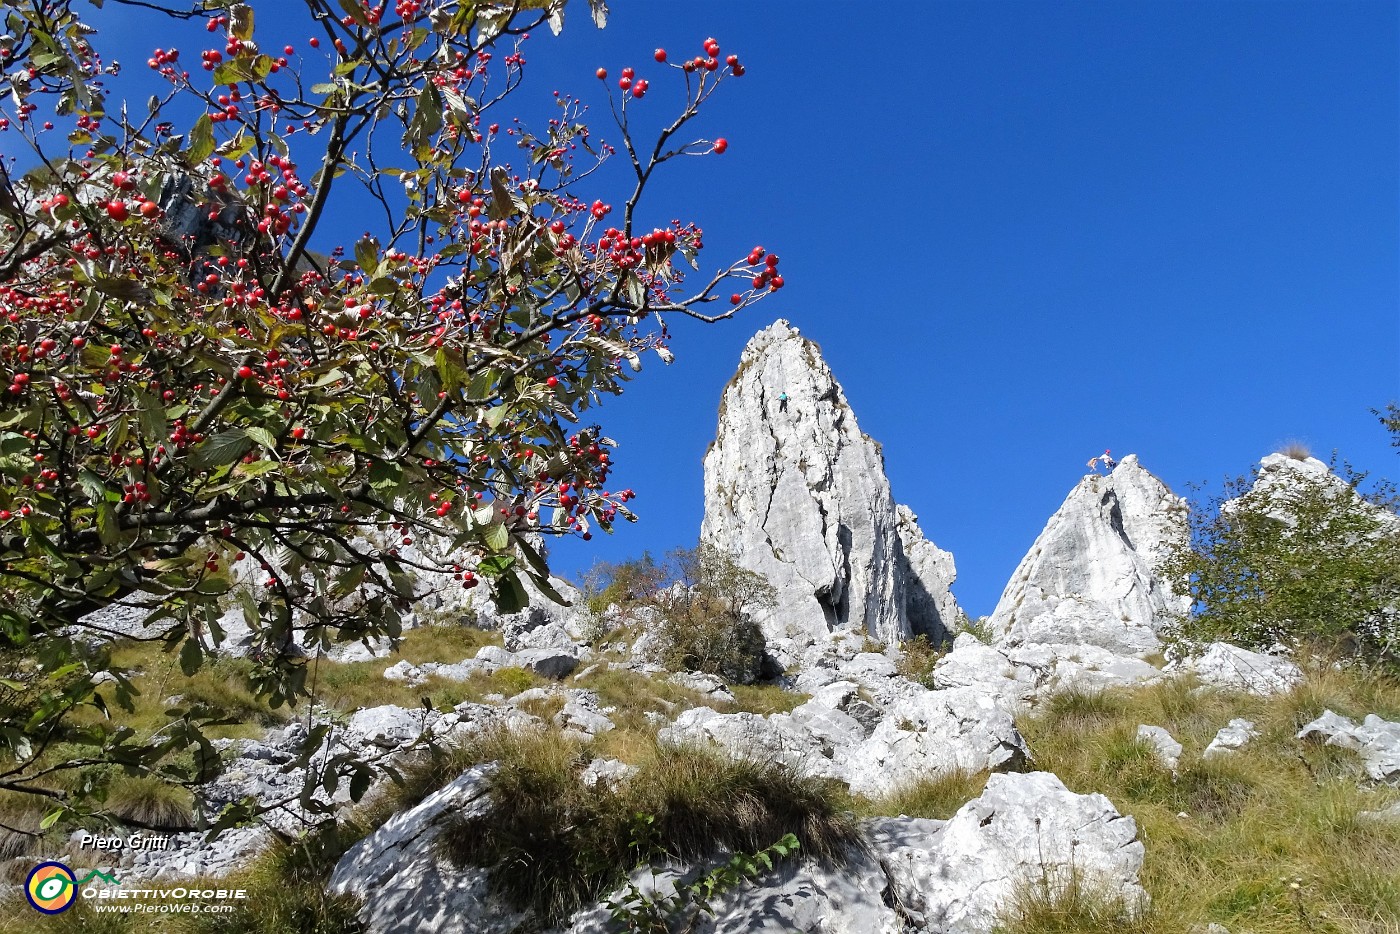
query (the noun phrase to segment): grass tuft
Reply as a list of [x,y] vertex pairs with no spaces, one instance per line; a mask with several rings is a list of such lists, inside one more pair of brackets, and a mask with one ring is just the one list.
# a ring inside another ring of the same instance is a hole
[[[844,795],[829,782],[800,777],[778,763],[735,760],[714,750],[653,744],[630,780],[617,789],[584,786],[578,775],[592,758],[593,749],[554,732],[494,734],[474,741],[470,758],[499,763],[491,781],[495,807],[488,816],[458,821],[443,836],[444,852],[457,864],[490,867],[493,888],[519,909],[531,908],[544,923],[556,923],[618,884],[628,869],[659,854],[679,860],[697,860],[722,849],[755,852],[790,832],[797,836],[804,854],[835,861],[857,838],[853,817],[843,809]],[[651,819],[639,824],[639,814]]]
[[982,795],[990,773],[956,769],[915,780],[880,797],[857,799],[857,811],[863,816],[904,816],[945,820],[951,818],[963,804]]

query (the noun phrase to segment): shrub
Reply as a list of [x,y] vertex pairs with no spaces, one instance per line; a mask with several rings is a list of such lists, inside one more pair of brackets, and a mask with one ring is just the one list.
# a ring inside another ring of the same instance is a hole
[[739,684],[751,684],[761,678],[767,647],[761,630],[748,613],[774,604],[775,596],[771,586],[764,577],[739,566],[732,556],[703,542],[698,548],[671,553],[683,589],[670,593],[661,605],[662,620],[658,630],[657,660],[668,669],[705,672]]
[[640,602],[649,602],[666,583],[667,571],[665,565],[656,561],[647,551],[639,558],[619,563],[597,562],[584,574],[581,585],[587,608],[596,615],[602,613],[612,604],[624,605]]
[[1367,500],[1352,484],[1331,477],[1317,478],[1294,472],[1285,483],[1251,489],[1243,477],[1226,483],[1225,495],[1192,510],[1189,535],[1171,546],[1161,568],[1165,576],[1185,588],[1192,600],[1192,610],[1173,627],[1176,639],[1189,645],[1219,640],[1262,649],[1280,643],[1392,662],[1400,661],[1400,523],[1389,508]]

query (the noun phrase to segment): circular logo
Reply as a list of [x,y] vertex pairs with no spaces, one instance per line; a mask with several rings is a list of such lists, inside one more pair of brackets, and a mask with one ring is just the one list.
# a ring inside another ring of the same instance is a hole
[[76,899],[76,881],[71,869],[62,863],[54,862],[45,862],[35,867],[28,876],[25,890],[26,898],[34,909],[47,914],[58,914],[70,908]]

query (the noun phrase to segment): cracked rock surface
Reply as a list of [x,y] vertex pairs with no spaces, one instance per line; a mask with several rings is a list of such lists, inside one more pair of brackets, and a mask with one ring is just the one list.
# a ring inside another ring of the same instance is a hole
[[1189,598],[1174,593],[1154,570],[1166,544],[1185,530],[1187,504],[1139,464],[1136,455],[1127,455],[1108,476],[1086,475],[1065,499],[1015,571],[986,625],[999,642],[1009,645],[1044,644],[1093,645],[1124,655],[1146,655],[1161,647],[1156,633],[1174,615],[1189,609]]
[[815,345],[781,319],[751,339],[721,401],[718,433],[704,460],[705,511],[700,538],[734,555],[742,566],[766,577],[778,593],[776,606],[758,617],[770,639],[789,638],[809,644],[838,629],[861,630],[882,641],[893,642],[926,633],[936,643],[957,619],[957,606],[949,588],[955,577],[952,556],[925,539],[912,512],[894,503],[879,445],[861,431],[841,388]]

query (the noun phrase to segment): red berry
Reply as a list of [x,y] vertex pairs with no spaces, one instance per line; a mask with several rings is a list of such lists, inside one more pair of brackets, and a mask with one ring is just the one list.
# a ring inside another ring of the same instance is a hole
[[602,68],[598,68],[596,72],[596,77],[600,80],[605,80],[607,77],[607,73],[606,69]]
[[719,138],[714,141],[713,150],[716,154],[721,154],[725,152],[729,146],[726,138]]
[[654,59],[658,62],[665,62],[667,57],[666,50],[659,48],[654,51]]
[[298,427],[293,428],[291,433],[293,438],[297,440],[300,440],[304,438],[307,430],[303,427],[298,426]]
[[309,39],[309,45],[313,48],[319,48],[320,43],[318,38],[314,37]]
[[114,220],[120,222],[125,221],[129,215],[127,206],[123,201],[117,200],[112,200],[107,204],[106,209],[107,214]]
[[159,207],[155,202],[149,201],[145,201],[140,206],[139,211],[143,217],[152,218],[156,216],[160,211]]
[[250,379],[253,375],[253,371],[250,366],[245,365],[238,367],[237,374],[240,379]]

